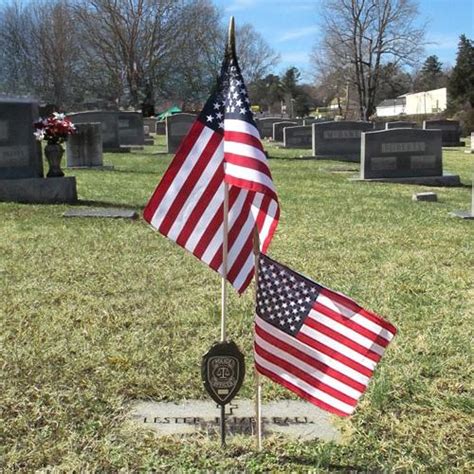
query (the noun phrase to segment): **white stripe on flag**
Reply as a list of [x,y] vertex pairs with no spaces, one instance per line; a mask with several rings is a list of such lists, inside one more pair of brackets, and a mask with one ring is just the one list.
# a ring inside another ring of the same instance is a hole
[[275,191],[275,188],[272,179],[267,175],[251,168],[235,165],[231,163],[225,163],[225,174],[236,178],[254,182],[265,186],[271,190]]
[[224,119],[224,129],[227,131],[246,133],[256,138],[260,141],[260,134],[257,128],[250,123],[245,121],[233,119]]
[[230,141],[226,141],[224,145],[224,153],[231,153],[237,155],[255,159],[267,165],[267,159],[264,153],[259,149],[251,145],[240,142]]

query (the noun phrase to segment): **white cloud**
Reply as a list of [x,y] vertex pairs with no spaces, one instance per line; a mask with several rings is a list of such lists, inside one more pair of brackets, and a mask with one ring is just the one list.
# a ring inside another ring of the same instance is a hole
[[318,26],[309,26],[307,27],[294,29],[288,31],[284,34],[278,39],[278,42],[283,42],[296,39],[315,34],[318,30]]

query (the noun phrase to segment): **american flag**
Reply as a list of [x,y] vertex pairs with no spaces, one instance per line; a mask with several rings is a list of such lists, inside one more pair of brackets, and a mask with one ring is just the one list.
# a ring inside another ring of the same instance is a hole
[[253,233],[256,225],[258,231],[261,251],[265,251],[270,243],[279,219],[279,207],[276,192],[251,109],[248,96],[236,58],[231,54],[226,54],[216,91],[211,96],[179,148],[176,155],[144,210],[144,219],[160,232],[186,249],[223,276],[223,228],[224,182],[229,185],[228,246],[227,279],[241,294],[251,282],[254,272]]
[[396,333],[395,327],[375,314],[364,309],[348,297],[328,289],[310,280],[260,253],[257,292],[254,351],[256,367],[259,372],[321,408],[341,416],[353,414],[358,400],[365,390],[376,366],[387,346]]

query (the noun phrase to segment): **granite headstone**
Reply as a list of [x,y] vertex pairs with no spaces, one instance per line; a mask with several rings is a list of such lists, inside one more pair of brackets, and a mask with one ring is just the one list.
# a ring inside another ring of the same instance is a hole
[[259,129],[261,138],[272,138],[273,136],[273,124],[278,122],[282,122],[282,118],[280,117],[262,117],[264,118],[259,118],[257,122],[256,122],[258,129]]
[[396,121],[392,122],[388,122],[384,125],[386,130],[396,128],[407,128],[409,129],[416,128],[417,125],[416,122],[406,121]]
[[0,98],[0,179],[31,178],[43,177],[43,165],[40,146],[33,134],[33,124],[38,118],[38,104],[34,102],[27,100],[12,98]]
[[67,138],[67,167],[71,168],[78,167],[99,167],[103,166],[102,132],[100,123],[81,123],[76,125],[76,132]]
[[423,129],[437,129],[441,130],[442,134],[442,146],[448,147],[453,146],[463,146],[466,144],[460,141],[461,135],[461,129],[459,121],[451,120],[427,120],[423,122]]
[[[443,172],[442,159],[441,130],[403,129],[392,129],[390,130],[368,132],[362,134],[361,144],[362,154],[360,173],[360,179],[387,179],[436,178],[433,182],[442,185]],[[445,185],[457,185],[453,182],[449,183]],[[459,185],[459,176],[457,180]]]
[[118,122],[119,142],[121,146],[144,146],[144,134],[143,117],[141,113],[137,112],[122,112],[118,112]]
[[283,129],[286,127],[299,125],[296,121],[280,121],[282,122],[277,122],[273,123],[273,129],[272,136],[274,141],[278,142],[282,142],[283,140]]
[[314,156],[337,159],[343,161],[360,162],[360,147],[361,133],[373,129],[372,123],[360,121],[335,121],[329,122],[316,123],[312,125],[312,151]]
[[182,141],[191,128],[197,117],[196,115],[187,113],[178,113],[166,118],[166,137],[168,153],[176,153]]
[[312,125],[304,125],[300,126],[287,127],[283,129],[283,140],[285,148],[293,148],[312,149]]

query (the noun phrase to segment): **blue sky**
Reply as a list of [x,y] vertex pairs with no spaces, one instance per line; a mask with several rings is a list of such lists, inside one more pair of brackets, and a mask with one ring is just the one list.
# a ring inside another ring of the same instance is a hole
[[[304,74],[304,79],[309,79],[310,64],[308,60],[311,49],[319,33],[318,25],[319,17],[318,8],[325,0],[214,0],[215,4],[221,8],[225,16],[234,16],[237,24],[250,23],[256,28],[273,49],[281,55],[281,61],[274,71],[278,73],[292,66],[298,67]],[[419,0],[419,22],[428,22],[427,39],[431,44],[427,45],[425,57],[435,54],[445,66],[455,64],[458,39],[463,32],[469,38],[474,39],[474,0]]]

